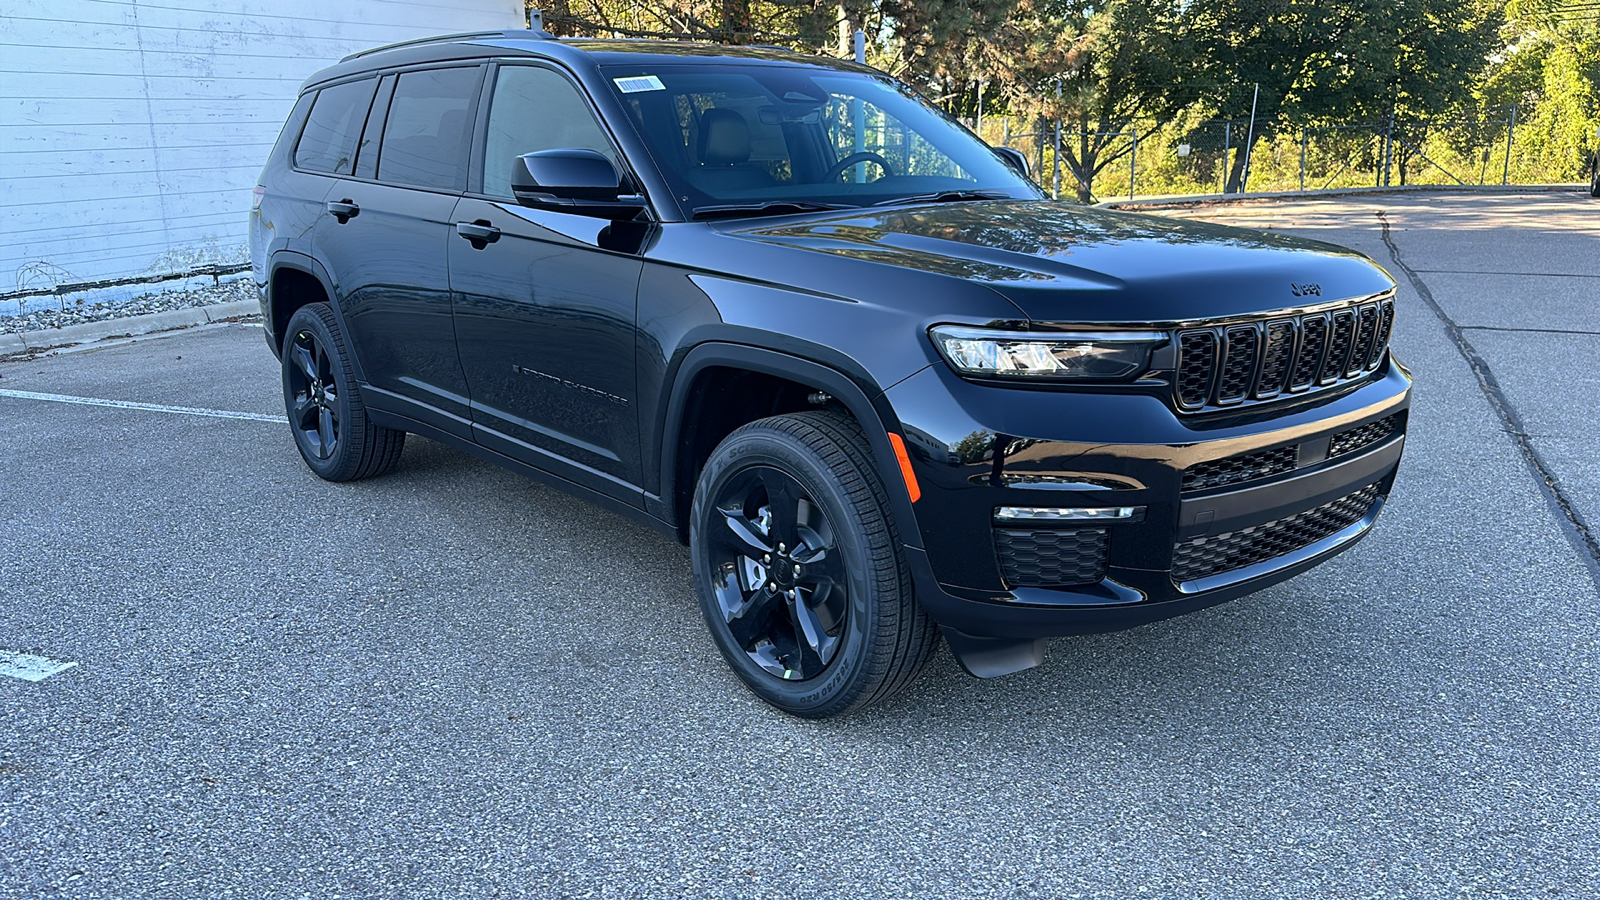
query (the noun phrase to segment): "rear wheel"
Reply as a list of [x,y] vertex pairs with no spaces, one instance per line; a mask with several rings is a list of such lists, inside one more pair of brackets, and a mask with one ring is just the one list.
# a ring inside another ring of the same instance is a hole
[[311,471],[329,481],[344,482],[383,474],[393,469],[400,459],[406,433],[373,424],[369,419],[353,372],[347,347],[332,308],[326,303],[313,303],[298,309],[288,323],[282,357],[285,406],[296,445]]
[[812,412],[763,419],[738,429],[717,447],[700,475],[691,516],[691,541],[697,590],[710,632],[729,665],[754,692],[773,705],[798,716],[817,718],[840,714],[889,696],[911,682],[926,663],[936,643],[936,630],[914,598],[898,536],[887,513],[887,495],[867,452],[867,440],[853,420],[832,413]]
[[1600,198],[1600,150],[1596,150],[1595,160],[1591,168],[1591,182],[1590,191],[1591,197]]

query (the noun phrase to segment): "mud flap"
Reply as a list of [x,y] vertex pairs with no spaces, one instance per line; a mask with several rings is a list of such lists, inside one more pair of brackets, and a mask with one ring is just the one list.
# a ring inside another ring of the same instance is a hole
[[994,678],[1033,668],[1043,663],[1046,639],[1019,639],[978,637],[941,625],[940,630],[957,661],[969,674],[979,678]]

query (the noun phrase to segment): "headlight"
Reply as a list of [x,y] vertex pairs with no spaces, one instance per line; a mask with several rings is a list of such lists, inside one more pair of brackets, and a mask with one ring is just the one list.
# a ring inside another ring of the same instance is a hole
[[949,363],[961,374],[1029,380],[1122,380],[1147,368],[1151,349],[1168,340],[1166,332],[1149,331],[1127,332],[1015,332],[942,325],[929,329],[934,342]]

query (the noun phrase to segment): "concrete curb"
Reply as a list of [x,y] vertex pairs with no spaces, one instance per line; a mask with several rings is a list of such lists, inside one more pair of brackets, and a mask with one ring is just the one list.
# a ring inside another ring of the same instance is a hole
[[1369,194],[1440,193],[1516,194],[1521,193],[1582,192],[1587,190],[1588,184],[1566,184],[1520,185],[1419,185],[1347,188],[1311,189],[1300,191],[1258,192],[1231,194],[1162,195],[1120,200],[1105,200],[1093,205],[1097,207],[1116,209],[1147,207],[1191,206],[1225,204],[1243,201],[1317,198]]
[[86,343],[110,338],[135,336],[185,328],[260,314],[258,302],[246,300],[85,323],[13,334],[0,334],[0,356]]

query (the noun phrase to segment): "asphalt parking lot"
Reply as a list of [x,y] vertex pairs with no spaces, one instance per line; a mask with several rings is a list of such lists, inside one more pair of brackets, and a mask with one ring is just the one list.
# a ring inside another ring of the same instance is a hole
[[[734,679],[706,636],[691,594],[688,552],[642,527],[427,441],[413,438],[395,475],[345,486],[321,483],[301,464],[282,422],[276,368],[256,326],[222,325],[0,365],[0,648],[77,665],[38,681],[0,677],[0,897],[719,897],[738,898],[1153,897],[1592,897],[1600,895],[1600,566],[1582,526],[1600,518],[1600,201],[1566,195],[1402,194],[1166,210],[1317,237],[1368,252],[1401,282],[1395,348],[1418,378],[1411,433],[1396,492],[1371,538],[1324,567],[1232,604],[1125,633],[1053,641],[1044,667],[993,682],[964,677],[944,650],[921,681],[889,703],[837,721],[801,722],[763,706]],[[84,405],[29,393],[149,405]]]

